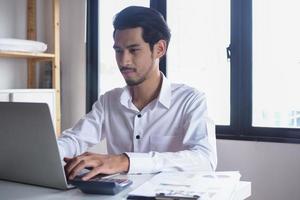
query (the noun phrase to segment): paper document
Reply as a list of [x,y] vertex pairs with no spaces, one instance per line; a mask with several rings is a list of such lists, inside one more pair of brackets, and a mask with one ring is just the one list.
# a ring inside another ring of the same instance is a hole
[[156,175],[151,179],[139,187],[135,190],[129,193],[129,196],[154,197],[157,199],[173,199],[170,197],[175,197],[179,199],[187,199],[210,200],[230,200],[234,191],[236,187],[239,182],[241,176],[239,172],[235,171],[229,171],[225,172],[191,172],[161,173]]

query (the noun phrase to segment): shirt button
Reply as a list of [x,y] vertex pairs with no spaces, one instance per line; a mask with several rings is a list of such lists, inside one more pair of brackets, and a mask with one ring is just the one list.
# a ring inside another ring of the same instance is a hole
[[136,139],[140,139],[140,135],[136,135]]
[[137,117],[140,118],[143,116],[140,114],[138,114]]

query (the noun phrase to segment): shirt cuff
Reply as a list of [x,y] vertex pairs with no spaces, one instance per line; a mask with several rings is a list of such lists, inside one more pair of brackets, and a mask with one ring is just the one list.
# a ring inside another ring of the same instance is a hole
[[59,141],[57,141],[57,145],[58,147],[59,153],[61,160],[63,160],[65,156],[65,151],[63,147],[63,145],[61,145]]
[[130,174],[145,173],[152,173],[156,172],[155,167],[155,163],[152,156],[150,154],[146,153],[139,153],[125,152],[125,153],[129,158],[129,169],[128,173]]

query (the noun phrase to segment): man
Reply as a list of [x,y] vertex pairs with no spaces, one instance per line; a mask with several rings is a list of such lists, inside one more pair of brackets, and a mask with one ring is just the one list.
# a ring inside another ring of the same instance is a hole
[[[58,140],[61,155],[67,163],[65,167],[68,178],[72,180],[84,167],[93,169],[82,180],[87,180],[100,173],[109,174],[122,172],[133,173],[150,173],[164,171],[205,170],[214,170],[216,166],[216,144],[214,126],[207,114],[206,100],[204,94],[192,88],[182,84],[171,84],[167,78],[159,71],[159,60],[165,55],[170,38],[170,32],[168,27],[160,13],[150,8],[132,6],[124,9],[115,16],[114,23],[114,31],[113,35],[115,55],[118,66],[127,84],[125,88],[117,88],[102,95],[94,105],[92,111],[80,120],[72,129],[66,130]],[[108,155],[104,155],[84,152],[90,147],[100,142],[101,138],[106,138]]]

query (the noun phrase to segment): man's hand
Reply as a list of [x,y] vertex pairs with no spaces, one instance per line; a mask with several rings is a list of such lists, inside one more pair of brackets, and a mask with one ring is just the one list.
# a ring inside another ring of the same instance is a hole
[[65,166],[65,171],[67,175],[68,179],[73,179],[79,172],[85,168],[92,168],[92,170],[83,177],[82,176],[82,180],[87,180],[93,177],[98,174],[102,173],[103,174],[113,174],[123,172],[128,172],[129,168],[129,159],[125,154],[115,155],[108,155],[98,154],[87,152],[83,154],[73,158],[64,158],[64,160],[67,164]]

